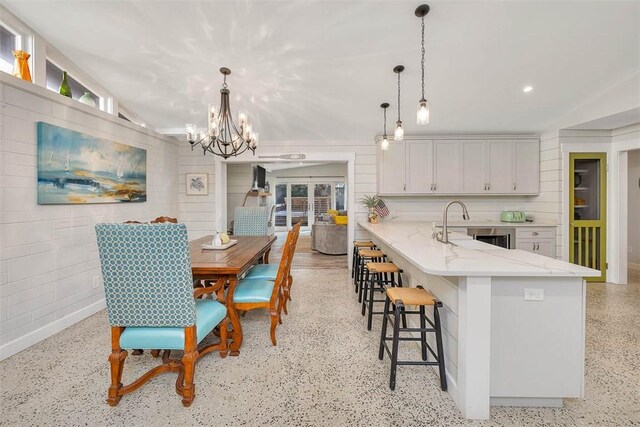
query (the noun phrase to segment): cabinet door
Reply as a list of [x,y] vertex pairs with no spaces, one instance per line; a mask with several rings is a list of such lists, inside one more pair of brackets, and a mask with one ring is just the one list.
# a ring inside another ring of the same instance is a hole
[[464,141],[462,144],[462,164],[463,186],[463,193],[468,194],[481,194],[486,192],[486,185],[487,181],[486,176],[485,145],[485,141]]
[[451,140],[433,141],[434,161],[434,193],[445,194],[458,194],[462,192],[462,165],[460,153],[461,142]]
[[521,194],[539,194],[539,158],[540,152],[538,140],[532,141],[526,141],[515,141],[513,144],[514,157],[513,155],[513,185],[512,189],[514,193]]
[[552,258],[555,258],[556,253],[555,244],[555,239],[516,239],[516,249],[518,249]]
[[381,150],[378,143],[378,194],[400,194],[404,193],[405,185],[405,142],[396,143],[391,141],[389,150]]
[[[433,183],[433,164],[434,160],[433,151],[433,141],[425,140],[414,140],[410,141],[406,141],[406,193],[423,194],[432,193],[431,187]],[[400,170],[398,173],[402,173]]]
[[511,151],[511,141],[488,141],[486,146],[487,162],[487,180],[488,188],[487,193],[496,193],[500,194],[513,193],[513,183],[511,177],[511,166],[512,162]]

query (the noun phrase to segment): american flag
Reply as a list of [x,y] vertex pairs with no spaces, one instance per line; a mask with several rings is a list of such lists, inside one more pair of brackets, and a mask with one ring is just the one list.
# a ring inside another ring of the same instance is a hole
[[380,199],[374,209],[379,216],[382,217],[388,216],[390,214],[389,210],[386,205],[382,199]]

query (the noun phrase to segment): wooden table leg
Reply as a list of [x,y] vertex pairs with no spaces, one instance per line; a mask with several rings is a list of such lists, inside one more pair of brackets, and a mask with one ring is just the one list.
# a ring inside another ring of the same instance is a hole
[[271,249],[271,247],[268,248],[263,257],[263,262],[264,264],[268,264],[269,262],[269,257]]
[[241,324],[238,315],[237,311],[233,302],[233,294],[238,281],[236,276],[234,276],[229,278],[229,287],[227,295],[227,309],[232,328],[231,335],[230,333],[231,341],[229,347],[231,356],[239,356],[239,350],[243,340],[243,336]]

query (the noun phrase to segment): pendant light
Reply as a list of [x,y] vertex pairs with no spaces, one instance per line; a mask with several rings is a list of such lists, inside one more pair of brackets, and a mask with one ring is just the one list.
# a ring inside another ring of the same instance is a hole
[[416,117],[418,125],[424,125],[429,124],[430,118],[429,104],[425,97],[425,17],[428,13],[430,9],[429,5],[425,4],[421,4],[415,11],[415,15],[420,18],[422,22],[421,27],[421,59],[422,81],[422,97],[419,102],[417,110],[417,115]]
[[387,122],[386,115],[386,111],[389,106],[389,103],[383,103],[382,102],[381,107],[383,110],[384,123],[382,140],[381,143],[381,149],[385,151],[389,150],[389,140],[388,140],[386,124]]
[[400,115],[400,95],[401,91],[400,82],[400,74],[404,71],[405,67],[402,65],[397,65],[393,70],[398,76],[398,119],[396,123],[396,127],[394,133],[394,141],[402,141],[404,138],[404,131]]

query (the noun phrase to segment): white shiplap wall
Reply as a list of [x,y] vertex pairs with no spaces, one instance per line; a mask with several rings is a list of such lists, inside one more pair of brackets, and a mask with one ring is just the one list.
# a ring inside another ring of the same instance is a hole
[[[177,141],[119,119],[8,75],[0,75],[0,359],[23,349],[104,308],[104,300],[94,227],[97,222],[121,222],[127,220],[148,221],[160,215],[176,216],[178,208],[177,197]],[[39,120],[98,137],[147,149],[147,203],[41,206],[37,204],[37,139],[36,124]]]

